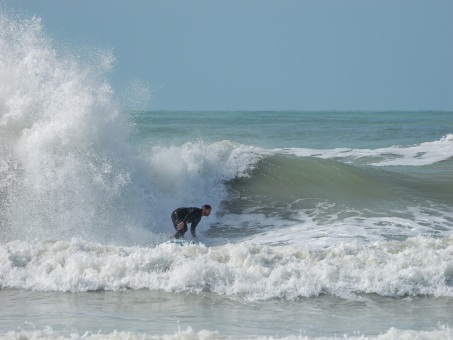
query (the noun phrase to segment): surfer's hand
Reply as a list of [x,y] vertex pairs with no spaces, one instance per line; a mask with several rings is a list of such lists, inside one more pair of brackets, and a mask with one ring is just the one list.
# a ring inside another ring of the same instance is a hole
[[177,224],[177,229],[180,230],[184,227],[184,222],[181,222]]

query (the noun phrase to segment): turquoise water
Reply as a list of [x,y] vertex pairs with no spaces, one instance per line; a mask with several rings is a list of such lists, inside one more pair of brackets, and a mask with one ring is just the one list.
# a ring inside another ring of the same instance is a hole
[[228,139],[244,144],[273,148],[303,147],[317,149],[352,148],[376,148],[389,147],[393,145],[412,145],[427,141],[437,140],[451,132],[453,127],[452,112],[364,112],[360,111],[350,112],[301,112],[295,111],[271,112],[178,112],[164,111],[158,112],[151,111],[131,113],[132,121],[136,123],[136,138],[154,143],[167,143],[176,144],[188,141],[200,140],[211,142]]

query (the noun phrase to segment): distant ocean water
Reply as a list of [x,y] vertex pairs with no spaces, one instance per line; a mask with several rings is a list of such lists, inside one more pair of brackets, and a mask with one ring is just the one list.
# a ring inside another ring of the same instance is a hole
[[[452,339],[453,260],[453,112],[311,112],[300,111],[258,112],[212,112],[130,111],[122,110],[108,81],[109,54],[85,62],[57,46],[44,32],[39,19],[24,20],[0,13],[0,339],[23,338],[213,339],[240,338],[267,339],[395,338]],[[173,209],[180,206],[199,206],[210,203],[214,214],[202,220],[197,229],[201,244],[182,246],[166,242],[174,232],[169,218]]]

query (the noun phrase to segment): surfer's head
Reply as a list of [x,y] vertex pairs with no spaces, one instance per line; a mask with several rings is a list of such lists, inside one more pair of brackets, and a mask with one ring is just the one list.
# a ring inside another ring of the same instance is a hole
[[209,216],[211,212],[211,206],[207,204],[202,206],[202,216]]

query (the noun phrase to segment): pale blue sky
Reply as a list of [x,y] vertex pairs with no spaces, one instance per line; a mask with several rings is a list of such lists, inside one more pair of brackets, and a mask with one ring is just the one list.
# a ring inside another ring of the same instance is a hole
[[120,94],[131,82],[145,83],[154,92],[148,108],[175,110],[424,110],[453,110],[453,0],[447,0],[224,0],[123,0],[80,0],[68,1],[46,0],[9,0],[7,7],[25,10],[29,13],[42,17],[45,29],[57,40],[77,45],[85,42],[104,49],[112,49],[117,61],[111,75],[112,83]]

